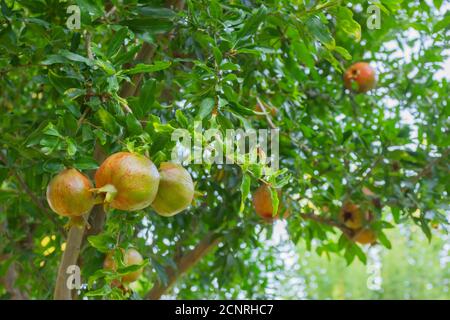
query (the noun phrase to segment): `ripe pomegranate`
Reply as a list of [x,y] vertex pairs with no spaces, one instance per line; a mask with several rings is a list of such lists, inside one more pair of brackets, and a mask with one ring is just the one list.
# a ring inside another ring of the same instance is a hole
[[112,155],[105,160],[95,174],[96,191],[106,193],[105,202],[112,207],[120,210],[131,211],[139,210],[145,208],[151,204],[155,198],[157,193],[160,177],[157,169],[151,160],[142,155],[126,152],[119,152]]
[[[123,262],[125,267],[142,264],[143,260],[141,254],[136,250],[132,248],[127,250],[121,249],[123,256]],[[105,269],[116,271],[117,269],[117,264],[114,258],[114,251],[110,251],[106,256],[103,265]],[[143,267],[140,269],[125,275],[121,278],[122,283],[130,283],[136,281],[140,276],[143,272]]]
[[[252,197],[254,208],[256,212],[261,218],[267,222],[272,222],[280,217],[280,212],[282,211],[281,196],[281,192],[279,189],[278,192],[279,204],[277,212],[274,217],[273,212],[272,200],[270,186],[263,184],[253,193]],[[288,216],[289,212],[287,210],[283,215],[284,219]]]
[[[366,62],[357,62],[348,68],[344,74],[344,84],[346,88],[350,90],[354,90],[359,93],[363,93],[375,88],[376,84],[376,77],[374,69]],[[354,83],[356,83],[356,88],[354,88]]]
[[167,162],[163,162],[160,166],[160,175],[161,177],[158,192],[154,201],[151,205],[154,210],[161,216],[172,216],[186,209],[192,202],[194,194],[194,185],[191,177],[188,171],[178,164]]
[[355,204],[348,202],[344,204],[339,213],[339,221],[347,227],[353,229],[358,229],[362,227],[364,222],[363,215],[360,210],[359,206]]
[[65,169],[53,178],[48,185],[46,195],[49,206],[53,211],[62,216],[75,217],[88,213],[94,205],[94,194],[90,191],[93,186],[89,179],[84,175],[75,169],[71,168],[72,169]]
[[353,236],[353,240],[359,243],[364,244],[373,244],[376,240],[376,236],[375,232],[370,229],[366,228],[355,232],[354,238]]

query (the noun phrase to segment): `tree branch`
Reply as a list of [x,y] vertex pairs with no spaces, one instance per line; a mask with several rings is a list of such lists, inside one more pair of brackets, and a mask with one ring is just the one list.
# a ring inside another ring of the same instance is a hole
[[257,97],[256,99],[259,106],[265,115],[266,118],[269,125],[272,129],[277,129],[276,125],[273,122],[270,116],[265,107],[264,103]]
[[354,231],[351,229],[334,220],[320,216],[316,214],[312,213],[300,213],[301,217],[306,220],[311,220],[316,222],[334,227],[336,227],[341,230],[344,234],[351,238],[354,234]]
[[165,271],[168,277],[168,280],[166,284],[159,283],[155,284],[153,288],[149,292],[145,299],[154,300],[160,299],[162,295],[168,291],[176,282],[179,278],[183,276],[189,269],[195,265],[214,248],[216,247],[221,240],[221,236],[215,233],[208,233],[197,245],[194,249],[185,254],[180,257],[175,261],[176,269],[170,267],[166,267]]

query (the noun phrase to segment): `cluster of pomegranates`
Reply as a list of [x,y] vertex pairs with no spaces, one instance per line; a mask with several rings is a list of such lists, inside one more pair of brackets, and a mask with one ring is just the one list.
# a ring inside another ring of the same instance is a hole
[[187,170],[180,165],[174,163],[164,162],[160,165],[159,171],[150,159],[142,155],[126,152],[118,152],[107,158],[95,173],[95,189],[88,177],[73,168],[63,170],[51,180],[47,188],[47,200],[52,210],[61,216],[75,217],[83,215],[89,212],[95,204],[102,203],[113,208],[126,211],[134,211],[143,209],[150,206],[159,214],[163,216],[172,216],[186,209],[192,201],[194,194],[194,185],[191,177]]
[[[143,209],[150,206],[160,215],[168,217],[176,214],[184,210],[191,204],[194,194],[194,184],[188,171],[178,164],[166,162],[161,163],[159,171],[150,159],[142,155],[126,152],[118,152],[107,158],[95,173],[95,188],[87,176],[73,168],[65,169],[54,177],[50,182],[47,188],[47,200],[51,209],[59,215],[74,218],[81,216],[90,212],[94,205],[103,203],[105,206],[126,211],[134,211]],[[122,253],[124,266],[139,265],[144,261],[138,250],[131,248],[126,250],[120,249]],[[137,270],[122,276],[121,281],[116,281],[112,284],[119,286],[136,281],[143,271],[143,267]],[[117,271],[117,266],[113,251],[106,255],[103,268]]]
[[[373,220],[373,216],[370,211],[362,212],[359,206],[350,202],[345,202],[340,211],[338,218],[341,223],[352,231],[352,236],[351,240],[363,244],[373,244],[376,240],[376,233],[368,226]],[[280,218],[287,218],[289,215],[289,211],[284,208],[280,200],[277,211],[274,213],[272,202],[272,197],[270,187],[265,184],[260,185],[252,195],[253,206],[256,213],[266,222],[271,223]],[[281,200],[281,191],[277,190],[279,199]]]

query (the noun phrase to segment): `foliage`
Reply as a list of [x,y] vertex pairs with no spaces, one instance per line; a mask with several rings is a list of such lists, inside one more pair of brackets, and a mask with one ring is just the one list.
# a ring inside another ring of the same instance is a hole
[[[439,12],[443,2],[381,0],[373,3],[381,10],[381,29],[367,29],[367,1],[187,0],[181,10],[161,1],[108,1],[2,0],[0,22],[0,231],[0,277],[7,277],[12,266],[16,270],[15,287],[28,298],[51,299],[61,255],[66,245],[65,219],[54,215],[45,202],[45,190],[50,178],[65,167],[74,167],[88,174],[100,165],[98,153],[106,155],[125,150],[147,154],[156,164],[169,160],[175,143],[170,136],[177,127],[194,132],[194,120],[200,120],[204,129],[280,128],[280,170],[264,176],[261,165],[190,164],[188,168],[196,182],[197,198],[190,209],[171,218],[158,216],[151,208],[132,213],[108,211],[106,224],[100,231],[92,214],[79,259],[84,287],[78,293],[79,297],[143,298],[153,286],[171,284],[170,270],[208,235],[219,240],[214,253],[205,256],[186,277],[179,279],[172,293],[181,298],[214,296],[259,298],[267,296],[267,272],[281,269],[276,249],[267,247],[274,225],[262,223],[251,208],[250,193],[264,181],[283,189],[281,199],[273,192],[273,202],[282,201],[291,211],[286,225],[291,240],[324,255],[337,254],[350,263],[356,258],[366,262],[366,254],[333,224],[344,200],[350,199],[375,213],[374,226],[381,246],[392,246],[384,230],[411,220],[431,239],[431,227],[446,230],[449,186],[448,79],[438,76],[449,48],[449,15]],[[117,247],[135,246],[147,260],[144,275],[135,285],[132,295],[110,285],[121,275],[101,269],[105,252]],[[352,62],[369,60],[378,70],[378,88],[366,95],[353,95],[343,89],[342,73]],[[77,4],[81,12],[81,30],[70,30],[66,25],[68,5]],[[262,116],[253,110],[257,102],[277,110],[275,115]],[[145,48],[150,59],[134,59]],[[5,284],[1,297],[10,298],[12,293]],[[134,81],[138,87],[135,91],[128,81]]]

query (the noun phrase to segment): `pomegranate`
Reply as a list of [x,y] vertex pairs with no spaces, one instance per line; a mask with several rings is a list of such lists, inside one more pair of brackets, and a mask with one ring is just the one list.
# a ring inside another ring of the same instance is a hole
[[47,200],[50,207],[53,211],[62,216],[75,217],[88,213],[94,205],[95,198],[93,193],[90,191],[93,186],[89,179],[84,175],[75,169],[71,168],[72,169],[65,169],[53,178],[48,185],[46,195]]
[[155,198],[158,190],[160,176],[156,167],[151,160],[142,155],[126,152],[119,152],[112,155],[105,160],[95,174],[96,191],[100,193],[105,193],[105,203],[112,207],[120,210],[131,211],[139,210],[145,208],[151,204]]
[[354,238],[353,236],[353,240],[359,243],[364,244],[371,244],[375,243],[376,239],[376,235],[374,231],[370,229],[366,228],[364,229],[362,229],[356,232]]
[[154,201],[151,205],[154,210],[160,215],[165,216],[172,216],[186,209],[192,202],[194,194],[194,185],[191,177],[188,171],[178,164],[167,162],[163,162],[160,166],[160,174],[161,178],[157,195]]
[[[374,70],[368,63],[364,62],[357,62],[348,68],[344,74],[344,84],[346,88],[350,90],[354,90],[359,93],[363,93],[375,88],[376,84],[376,75]],[[356,89],[355,86],[353,83],[356,83]]]
[[[142,263],[143,259],[141,255],[137,250],[131,248],[127,250],[121,249],[123,256],[123,261],[125,268],[133,265],[138,265]],[[117,264],[114,258],[114,251],[110,251],[106,256],[104,262],[104,268],[110,270],[117,271]],[[140,276],[143,272],[143,267],[140,269],[125,275],[121,279],[122,283],[130,283],[136,281]]]
[[339,221],[347,227],[353,229],[358,229],[362,227],[364,221],[363,220],[363,216],[358,205],[349,202],[344,204],[339,213]]
[[[282,210],[281,197],[281,192],[279,189],[278,192],[279,204],[277,212],[274,217],[273,212],[272,200],[270,186],[263,184],[253,193],[252,197],[254,208],[257,214],[267,222],[272,222],[276,219],[278,219]],[[285,218],[289,214],[287,210],[283,215]]]

